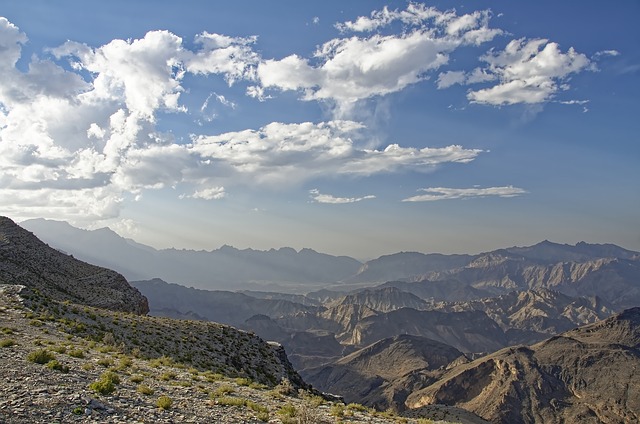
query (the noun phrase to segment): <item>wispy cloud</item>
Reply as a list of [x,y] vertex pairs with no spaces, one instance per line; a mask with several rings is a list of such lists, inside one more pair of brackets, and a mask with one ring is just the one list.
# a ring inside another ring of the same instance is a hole
[[183,194],[178,197],[182,199],[187,198],[197,199],[212,200],[217,200],[225,198],[227,194],[225,191],[224,187],[211,187],[207,188],[203,188],[192,193],[193,194],[187,195]]
[[318,189],[313,189],[309,191],[310,195],[314,202],[320,203],[335,204],[339,204],[354,203],[359,202],[363,200],[374,199],[377,197],[373,195],[368,195],[361,197],[353,197],[349,198],[341,197],[335,197],[329,194],[324,194],[320,193]]
[[483,197],[514,197],[528,193],[523,189],[511,186],[501,186],[503,187],[473,188],[450,188],[438,187],[419,189],[426,194],[418,195],[401,200],[404,202],[421,202],[442,200],[455,199],[463,199]]

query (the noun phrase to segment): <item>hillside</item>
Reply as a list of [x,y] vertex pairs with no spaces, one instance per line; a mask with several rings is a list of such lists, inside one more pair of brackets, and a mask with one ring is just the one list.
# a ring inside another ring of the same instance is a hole
[[435,403],[456,406],[469,410],[494,423],[602,423],[639,422],[640,415],[640,308],[633,308],[605,320],[573,330],[534,345],[507,348],[449,371],[437,382],[410,395],[406,405],[413,408]]
[[0,284],[20,284],[36,289],[55,300],[67,300],[86,305],[140,314],[146,314],[149,310],[147,299],[137,290],[129,285],[123,276],[111,270],[83,262],[49,247],[31,233],[25,230],[6,217],[0,217]]

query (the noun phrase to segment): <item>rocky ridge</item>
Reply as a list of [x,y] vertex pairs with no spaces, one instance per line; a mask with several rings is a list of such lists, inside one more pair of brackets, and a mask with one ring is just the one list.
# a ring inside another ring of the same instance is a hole
[[47,246],[31,233],[25,230],[6,217],[0,217],[0,284],[20,284],[40,290],[44,294],[56,300],[68,300],[87,305],[145,315],[149,310],[147,299],[137,290],[129,285],[123,276],[112,270],[88,264]]

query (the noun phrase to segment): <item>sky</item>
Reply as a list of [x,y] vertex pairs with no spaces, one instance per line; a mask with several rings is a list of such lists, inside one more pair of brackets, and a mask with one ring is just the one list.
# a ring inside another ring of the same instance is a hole
[[612,243],[640,251],[640,34],[638,1],[434,2],[376,1],[124,1],[94,2],[63,0],[0,1],[0,213],[18,221],[33,218],[61,219],[81,228],[109,227],[123,236],[157,248],[215,249],[223,245],[260,249],[288,246],[365,259],[400,251],[476,253],[502,247],[530,245],[546,239],[562,243]]

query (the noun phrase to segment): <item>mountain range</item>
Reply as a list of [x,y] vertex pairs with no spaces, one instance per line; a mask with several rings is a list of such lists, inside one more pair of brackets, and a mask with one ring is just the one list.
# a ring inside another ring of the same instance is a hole
[[[169,351],[176,359],[197,367],[222,369],[272,384],[283,376],[302,389],[309,383],[318,389],[343,396],[346,402],[357,402],[380,409],[390,408],[407,417],[440,417],[452,413],[465,423],[598,423],[637,422],[640,417],[640,388],[637,375],[640,363],[640,307],[615,312],[636,301],[638,254],[612,245],[560,245],[546,241],[530,247],[505,249],[467,257],[401,253],[360,265],[354,276],[344,278],[340,291],[315,288],[304,295],[256,290],[235,291],[195,289],[157,279],[136,281],[130,286],[123,276],[106,268],[90,265],[45,244],[7,218],[0,218],[0,287],[17,286],[25,303],[44,320],[54,320],[66,332],[100,340],[108,336],[125,351],[132,349],[152,358]],[[318,258],[309,251],[294,252],[283,249],[257,253],[260,260],[252,272],[284,253]],[[113,240],[141,250],[150,249],[101,230]],[[377,267],[381,277],[396,275],[391,280],[358,287],[372,279]],[[148,313],[180,320],[144,316]],[[293,272],[289,265],[283,275]],[[86,232],[89,239],[97,233]]]
[[114,269],[130,280],[149,280],[155,278],[207,290],[240,290],[307,293],[324,288],[345,291],[387,283],[426,300],[443,301],[464,301],[535,289],[550,289],[571,296],[597,296],[620,310],[640,304],[640,254],[611,244],[590,244],[582,242],[573,245],[561,244],[545,241],[529,247],[512,247],[474,255],[450,255],[403,252],[385,256],[363,263],[349,257],[328,255],[309,249],[295,250],[287,247],[265,251],[249,249],[241,250],[228,246],[209,251],[165,249],[158,250],[121,237],[108,228],[90,231],[78,229],[65,222],[36,219],[20,224],[54,247],[88,262]]

